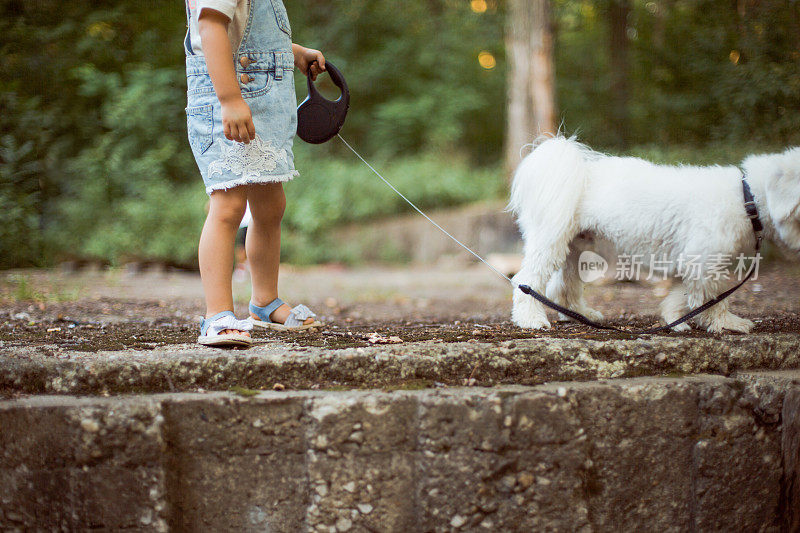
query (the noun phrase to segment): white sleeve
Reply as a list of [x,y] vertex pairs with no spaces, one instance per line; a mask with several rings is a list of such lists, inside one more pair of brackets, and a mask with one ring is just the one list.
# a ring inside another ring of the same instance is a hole
[[218,11],[227,16],[232,21],[238,2],[237,0],[198,0],[198,18],[202,13],[203,9],[208,8]]

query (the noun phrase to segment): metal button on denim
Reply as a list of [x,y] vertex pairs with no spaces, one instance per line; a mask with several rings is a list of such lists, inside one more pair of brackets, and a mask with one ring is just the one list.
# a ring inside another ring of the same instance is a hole
[[248,75],[243,73],[240,78],[242,83],[248,83],[254,79],[252,77]]
[[246,56],[241,56],[240,61],[241,66],[245,68],[249,66],[251,62],[251,60]]

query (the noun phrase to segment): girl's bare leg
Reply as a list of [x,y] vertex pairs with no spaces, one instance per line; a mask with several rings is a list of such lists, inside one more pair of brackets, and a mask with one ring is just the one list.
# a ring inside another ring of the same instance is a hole
[[[285,209],[286,199],[281,182],[247,185],[247,197],[253,219],[248,229],[246,239],[246,249],[252,280],[252,300],[255,305],[263,307],[278,297],[278,275],[280,259],[281,220]],[[282,305],[269,316],[275,322],[284,323],[291,311],[290,305]],[[309,318],[304,323],[312,323],[313,319]],[[250,315],[254,318],[259,319],[254,315]]]
[[[234,243],[237,230],[244,214],[247,202],[247,191],[241,186],[230,189],[214,191],[211,195],[209,210],[201,235],[198,255],[201,277],[206,300],[206,319],[222,311],[230,311],[234,309],[231,283],[233,264]],[[241,333],[249,335],[247,331],[225,330],[221,333]]]

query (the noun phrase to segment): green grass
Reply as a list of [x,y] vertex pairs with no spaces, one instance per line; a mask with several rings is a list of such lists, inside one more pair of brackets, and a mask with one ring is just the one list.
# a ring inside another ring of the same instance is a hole
[[386,386],[381,389],[387,392],[402,391],[407,391],[422,390],[434,388],[434,384],[433,380],[425,379],[416,379]]
[[40,301],[45,298],[43,293],[36,289],[28,276],[18,275],[13,275],[8,278],[11,286],[11,297],[16,301],[23,301],[36,300]]
[[262,392],[262,391],[250,389],[244,387],[238,386],[232,386],[229,390],[233,393],[239,396],[243,397],[247,397],[247,398],[256,396]]
[[80,289],[63,287],[47,279],[34,280],[31,275],[14,273],[0,279],[0,301],[55,303],[74,301],[80,298]]

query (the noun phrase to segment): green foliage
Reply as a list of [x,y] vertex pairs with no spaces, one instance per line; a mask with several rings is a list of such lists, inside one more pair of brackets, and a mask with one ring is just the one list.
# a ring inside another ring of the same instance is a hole
[[[184,8],[181,2],[38,0],[0,0],[0,70],[11,75],[0,77],[0,204],[5,220],[0,227],[0,268],[42,264],[67,255],[116,262],[136,258],[193,264],[206,197],[186,139],[183,60]],[[555,35],[557,100],[566,132],[578,131],[583,142],[602,149],[632,153],[667,162],[735,162],[751,151],[767,151],[800,141],[800,1],[631,0],[627,28],[629,59],[626,135],[611,121],[620,97],[613,92],[609,40],[611,0],[552,0]],[[486,0],[484,12],[472,11],[470,0],[286,0],[296,42],[320,49],[344,71],[352,90],[352,107],[343,134],[422,208],[447,206],[504,194],[505,177],[500,170],[505,116],[504,1]],[[401,201],[335,140],[321,147],[297,146],[296,163],[303,176],[286,187],[289,198],[283,246],[288,261],[356,260],[364,252],[356,247],[334,250],[325,239],[331,227],[344,223],[367,223],[377,217],[409,211]],[[402,259],[390,244],[370,256],[394,260]],[[493,55],[496,65],[486,70],[476,60],[483,50]],[[305,80],[297,74],[298,94],[305,93]]]
[[[701,150],[706,144],[753,142],[778,146],[800,143],[800,130],[796,127],[800,108],[800,3],[772,0],[761,2],[720,2],[712,0],[632,0],[627,34],[630,57],[628,78],[631,94],[628,109],[630,115],[629,136],[633,144],[686,144]],[[594,146],[613,147],[618,140],[607,119],[612,113],[613,94],[611,90],[608,46],[609,34],[607,3],[620,0],[554,0],[558,22],[556,61],[559,105],[568,130],[578,130],[583,140]]]
[[33,148],[33,141],[26,141],[21,147],[12,135],[3,135],[0,139],[0,213],[3,213],[3,221],[0,225],[0,268],[21,265],[35,264],[40,249],[38,208],[39,196],[36,180],[36,174],[39,168],[38,161],[32,158]]
[[723,164],[739,165],[747,155],[762,153],[772,153],[783,150],[776,146],[764,145],[754,142],[740,144],[722,143],[714,143],[707,145],[700,151],[695,146],[679,145],[668,145],[652,144],[635,146],[625,151],[625,154],[644,158],[657,163],[668,164],[709,165]]
[[204,215],[205,191],[198,183],[197,169],[186,146],[185,117],[181,104],[184,100],[183,90],[173,82],[182,73],[176,68],[155,69],[141,64],[124,74],[100,72],[88,65],[73,71],[81,94],[104,102],[99,111],[101,127],[87,146],[71,159],[66,169],[68,178],[59,206],[60,224],[49,229],[52,239],[77,255],[119,262],[123,259],[138,258],[191,263],[196,253],[197,239]]
[[[409,211],[408,205],[365,166],[339,157],[315,161],[309,152],[314,149],[298,145],[300,177],[286,186],[288,202],[285,224],[290,229],[313,233],[339,224]],[[421,208],[451,206],[498,195],[504,186],[497,168],[477,169],[471,167],[468,159],[452,154],[431,152],[418,156],[409,156],[390,159],[377,159],[371,163],[390,182]]]
[[[307,0],[285,2],[292,22],[294,42],[322,50],[346,75],[352,94],[352,108],[344,133],[369,154],[399,155],[447,149],[464,153],[475,163],[496,163],[502,147],[505,124],[505,58],[503,41],[504,15],[497,2],[489,1],[487,11],[480,14],[472,11],[468,0],[429,0],[398,3],[384,0]],[[480,51],[492,52],[498,65],[492,70],[482,69],[477,60]],[[298,92],[305,94],[305,80],[298,76]]]
[[[325,235],[332,227],[345,223],[359,222],[368,223],[370,219],[409,211],[407,204],[365,166],[359,162],[347,159],[344,146],[337,142],[336,151],[345,155],[318,160],[313,155],[315,148],[302,145],[296,145],[300,177],[285,186],[288,203],[283,225],[287,230],[283,240],[283,255],[297,262],[309,263],[332,260],[352,262],[362,255],[357,248],[346,250],[333,249],[326,243]],[[442,152],[430,152],[417,156],[406,156],[389,159],[376,159],[372,164],[393,185],[422,209],[451,206],[499,196],[505,185],[500,168],[474,168],[466,157]],[[382,260],[399,260],[397,249],[388,246],[377,254]]]
[[[0,135],[3,148],[0,179],[0,204],[12,214],[11,223],[0,229],[0,267],[43,264],[53,255],[82,254],[92,246],[84,242],[88,234],[77,233],[87,227],[105,223],[120,197],[108,204],[109,195],[94,197],[93,192],[102,189],[106,176],[101,159],[115,151],[117,156],[129,158],[116,166],[142,167],[139,157],[144,152],[113,150],[113,127],[125,122],[121,117],[115,124],[109,101],[115,97],[114,88],[129,81],[122,75],[145,63],[153,68],[170,66],[169,84],[176,90],[170,94],[173,109],[181,110],[183,99],[180,38],[174,33],[182,27],[174,24],[184,12],[180,3],[167,3],[154,10],[152,4],[129,1],[64,2],[59,0],[41,0],[34,2],[3,0],[0,5],[0,71],[14,74],[0,78]],[[177,148],[182,125],[178,120],[163,135],[168,137],[167,144]],[[170,115],[170,109],[140,109],[139,114]],[[159,132],[139,128],[140,138],[154,140]],[[91,168],[86,164],[92,152],[98,159]],[[161,177],[169,183],[181,176],[174,174]],[[182,145],[177,151],[184,162],[188,160]],[[117,188],[107,187],[107,193],[125,193]],[[20,165],[25,165],[24,177],[19,176]],[[148,90],[144,80],[139,84],[142,91]],[[87,203],[78,205],[77,199],[85,199]]]

